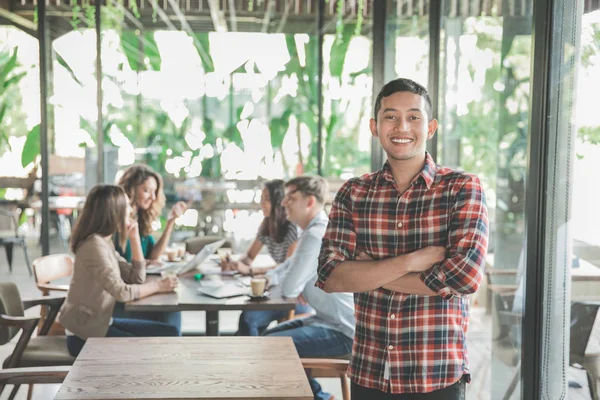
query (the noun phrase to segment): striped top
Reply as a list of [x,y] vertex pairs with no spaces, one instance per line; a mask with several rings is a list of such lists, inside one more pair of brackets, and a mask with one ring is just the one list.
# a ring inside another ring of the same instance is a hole
[[288,230],[282,242],[278,242],[270,236],[264,236],[259,233],[257,236],[257,240],[267,246],[269,254],[274,260],[278,264],[282,263],[286,258],[288,250],[291,244],[297,241],[299,236],[299,228],[294,224],[290,222],[288,225]]

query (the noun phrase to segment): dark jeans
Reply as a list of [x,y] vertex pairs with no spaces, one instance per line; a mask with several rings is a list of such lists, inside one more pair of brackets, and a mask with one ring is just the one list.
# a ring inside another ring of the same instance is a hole
[[[173,326],[168,324],[152,321],[133,319],[114,318],[112,323],[107,332],[106,337],[146,337],[169,336],[180,336],[180,331]],[[67,347],[69,352],[72,356],[77,357],[86,341],[74,335],[67,335]]]
[[[295,319],[280,324],[265,333],[266,336],[286,336],[291,337],[300,358],[313,358],[320,357],[324,358],[344,356],[352,352],[353,339],[346,336],[340,332],[335,330],[320,326],[309,325],[305,326],[302,319]],[[309,383],[311,387],[315,400],[329,399],[331,395],[323,391],[320,385],[315,379],[308,377]]]
[[124,303],[116,302],[113,313],[113,318],[139,319],[142,320],[160,322],[172,325],[181,331],[181,312],[154,312],[132,311],[126,311],[124,307]]
[[[244,311],[240,316],[238,330],[238,335],[243,336],[259,336],[264,333],[271,322],[279,320],[287,316],[289,312],[285,311],[270,310],[268,311]],[[295,309],[295,314],[302,314],[311,312],[313,310],[310,306],[297,303]]]
[[464,400],[466,391],[466,380],[463,376],[459,381],[448,387],[428,393],[411,393],[397,394],[387,393],[374,389],[362,387],[353,382],[351,384],[351,399],[354,400]]

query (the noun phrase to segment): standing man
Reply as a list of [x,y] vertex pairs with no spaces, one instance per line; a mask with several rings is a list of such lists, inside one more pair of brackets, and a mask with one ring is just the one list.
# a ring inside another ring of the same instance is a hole
[[[328,185],[322,177],[301,176],[293,179],[285,184],[285,196],[281,204],[286,208],[288,219],[302,229],[297,248],[289,259],[267,273],[270,284],[280,284],[283,297],[300,297],[314,309],[315,314],[307,318],[291,320],[278,325],[264,334],[270,336],[290,336],[300,357],[322,357],[326,358],[348,356],[351,352],[355,326],[353,298],[352,293],[326,293],[316,287],[318,258],[323,236],[327,227],[328,219],[323,209],[328,193]],[[330,395],[324,392],[317,381],[309,377],[309,381],[315,400],[331,399]]]
[[370,129],[386,153],[388,160],[379,171],[349,180],[340,189],[333,203],[329,223],[320,252],[317,286],[328,292],[355,292],[355,311],[357,324],[349,372],[352,382],[352,399],[444,400],[465,399],[465,383],[470,380],[465,336],[467,330],[469,311],[469,296],[479,288],[487,245],[488,224],[484,193],[480,181],[476,176],[436,165],[426,150],[426,143],[435,133],[438,123],[432,116],[431,100],[425,88],[410,79],[395,79],[382,88],[375,102],[374,118],[370,120]]

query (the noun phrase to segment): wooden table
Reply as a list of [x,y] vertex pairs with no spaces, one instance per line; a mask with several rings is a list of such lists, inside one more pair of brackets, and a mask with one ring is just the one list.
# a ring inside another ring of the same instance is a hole
[[88,340],[64,381],[55,399],[59,400],[174,399],[313,399],[312,392],[291,338],[277,337],[158,337],[154,338],[92,338]]
[[[269,289],[270,294],[269,299],[262,301],[251,300],[249,296],[241,296],[223,299],[218,299],[196,293],[196,290],[201,284],[193,279],[194,275],[198,271],[194,271],[179,277],[179,292],[158,294],[141,299],[126,303],[125,309],[129,311],[158,311],[162,312],[177,311],[206,311],[206,336],[219,336],[219,311],[226,310],[272,310],[289,311],[295,309],[296,299],[282,297],[280,287],[273,287]],[[234,278],[222,277],[226,281],[234,282]],[[157,277],[148,277],[148,281]]]

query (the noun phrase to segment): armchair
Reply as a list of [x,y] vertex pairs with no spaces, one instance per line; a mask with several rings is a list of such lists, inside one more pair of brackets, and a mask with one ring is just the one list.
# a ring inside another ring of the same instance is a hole
[[[65,297],[45,297],[29,300],[22,300],[15,283],[3,282],[0,286],[0,346],[10,342],[20,331],[21,334],[12,352],[3,362],[4,369],[60,366],[71,366],[75,359],[68,352],[66,344],[66,336],[46,336],[54,321],[64,301]],[[38,305],[49,306],[47,316],[37,337],[32,337],[40,319],[39,317],[24,317],[24,310]],[[15,383],[9,399],[14,398],[21,384]],[[1,394],[8,381],[0,381],[0,392]],[[32,386],[30,385],[28,399],[31,395]]]

